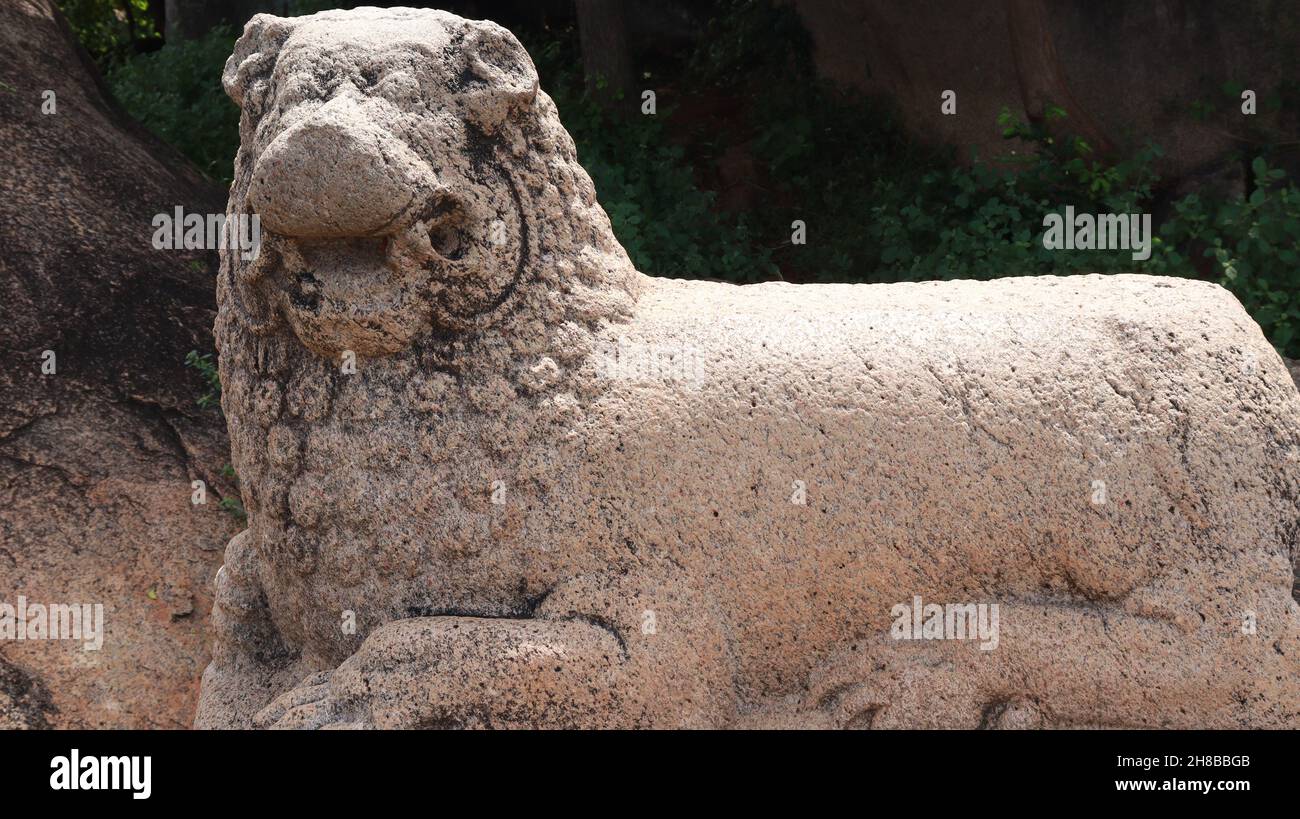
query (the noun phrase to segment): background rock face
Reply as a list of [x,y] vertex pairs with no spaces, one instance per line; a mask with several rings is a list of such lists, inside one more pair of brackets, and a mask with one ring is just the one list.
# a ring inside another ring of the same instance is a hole
[[[211,597],[210,582],[234,520],[217,510],[226,442],[219,415],[194,406],[204,386],[183,364],[187,351],[213,347],[207,330],[214,312],[208,257],[195,253],[153,251],[151,217],[179,205],[196,212],[220,211],[220,192],[202,182],[187,163],[120,114],[104,94],[50,1],[22,0],[0,5],[0,129],[7,159],[0,206],[0,360],[0,601],[103,603],[107,632],[102,650],[87,653],[77,644],[49,641],[0,643],[0,726],[181,727],[191,719],[198,675],[206,661],[205,623]],[[204,478],[211,489],[207,506],[190,505],[190,480]],[[42,353],[55,351],[57,373],[41,375]],[[56,114],[42,114],[42,90],[55,91]]]
[[[524,51],[503,29],[434,12],[359,10],[294,20],[254,17],[226,68],[226,88],[245,110],[230,213],[266,210],[270,234],[260,259],[224,258],[217,329],[234,464],[241,476],[250,527],[229,544],[214,613],[218,638],[199,709],[199,725],[243,725],[278,693],[257,724],[430,726],[821,725],[1296,725],[1299,699],[1291,540],[1300,511],[1300,398],[1280,360],[1233,298],[1216,285],[1131,276],[860,286],[725,285],[646,279],[632,271]],[[889,639],[894,607],[918,596],[929,602],[1001,605],[1000,645]],[[333,171],[375,183],[350,189]]]
[[[1222,90],[1224,82],[1258,90],[1272,87],[1290,69],[1292,36],[1300,22],[1286,6],[1240,0],[1210,4],[1161,0],[1140,4],[1122,2],[1017,0],[996,3],[920,1],[903,5],[881,0],[795,0],[794,4],[814,40],[819,71],[843,85],[894,99],[910,131],[921,139],[957,146],[964,161],[972,150],[985,158],[1003,156],[1011,147],[992,126],[1004,106],[1019,118],[1041,121],[1047,104],[1064,107],[1070,117],[1070,127],[1099,147],[1108,142],[1132,150],[1152,141],[1168,151],[1160,167],[1168,176],[1199,175],[1231,169],[1248,185],[1250,174],[1225,167],[1224,156],[1245,141],[1240,124],[1229,126],[1197,116],[1190,101],[1196,100],[1233,110],[1240,104]],[[1286,134],[1295,130],[1295,111],[1261,109],[1260,126]],[[944,88],[957,91],[958,116],[935,116]]]

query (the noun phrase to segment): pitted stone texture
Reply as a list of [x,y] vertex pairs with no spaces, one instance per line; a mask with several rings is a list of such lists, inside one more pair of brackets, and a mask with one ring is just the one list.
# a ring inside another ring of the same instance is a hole
[[[289,20],[254,17],[227,67],[227,89],[245,108],[231,211],[277,211],[260,261],[227,258],[219,286],[222,394],[250,527],[232,542],[217,587],[215,659],[206,674],[197,724],[308,727],[867,725],[1003,726],[1078,725],[1183,726],[1296,725],[1300,613],[1291,595],[1293,538],[1300,515],[1300,397],[1276,354],[1230,294],[1210,284],[1131,275],[891,285],[731,285],[648,279],[632,270],[525,52],[503,29],[438,12],[364,9]],[[927,602],[999,604],[1001,639],[992,652],[971,641],[893,641],[891,609],[919,595]],[[379,182],[352,190],[321,176],[338,167]]]
[[[113,100],[54,0],[0,2],[0,142],[5,148],[5,173],[0,204],[0,603],[102,603],[105,629],[101,650],[86,652],[78,641],[25,640],[10,616],[0,616],[0,727],[172,729],[190,724],[208,651],[207,614],[212,599],[207,585],[236,526],[217,502],[233,489],[221,475],[230,451],[221,417],[194,404],[206,387],[197,371],[184,365],[189,350],[211,351],[216,254],[198,250],[158,252],[151,246],[152,221],[158,213],[219,211],[225,191],[205,182],[197,168],[130,119]],[[195,479],[206,485],[206,504],[190,503]],[[36,103],[44,88],[57,96],[57,112]],[[35,365],[48,359],[53,373]]]

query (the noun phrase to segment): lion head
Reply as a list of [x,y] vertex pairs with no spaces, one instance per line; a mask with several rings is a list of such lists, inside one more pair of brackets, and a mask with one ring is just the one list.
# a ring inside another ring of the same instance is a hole
[[[259,14],[249,22],[223,72],[224,88],[242,108],[241,141],[227,215],[256,214],[264,231],[257,259],[224,252],[218,286],[217,339],[233,462],[241,482],[254,559],[227,563],[254,572],[285,641],[336,659],[347,654],[369,628],[416,610],[511,611],[540,588],[507,550],[521,512],[488,502],[494,480],[508,483],[515,497],[545,497],[547,452],[565,434],[575,409],[592,397],[590,352],[598,336],[631,313],[639,279],[617,239],[524,47],[503,27],[430,10],[368,8],[287,19]],[[357,637],[339,635],[338,610],[357,612]],[[351,372],[339,367],[348,352],[357,364]]]
[[539,221],[586,222],[608,268],[626,265],[604,219],[581,213],[595,205],[590,182],[575,163],[573,147],[549,99],[539,91],[537,73],[526,51],[511,33],[493,23],[469,21],[436,10],[362,9],[297,18],[253,17],[224,69],[223,86],[243,110],[242,141],[231,205],[259,217],[264,233],[262,256],[235,271],[236,284],[255,326],[283,319],[306,348],[330,358],[347,349],[365,357],[395,353],[431,331],[465,331],[501,306],[537,267],[573,248],[548,247]]

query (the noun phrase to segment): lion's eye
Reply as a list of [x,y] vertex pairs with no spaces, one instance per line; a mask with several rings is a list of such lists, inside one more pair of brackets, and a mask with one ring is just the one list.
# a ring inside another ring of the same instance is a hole
[[243,106],[255,120],[260,118],[264,110],[264,106],[268,96],[269,84],[266,80],[259,79],[252,82],[244,92]]
[[452,260],[460,259],[464,253],[464,244],[459,227],[454,224],[445,223],[429,226],[429,238],[431,246],[438,254],[447,259]]
[[456,260],[463,257],[467,249],[467,242],[464,234],[467,215],[460,203],[449,197],[439,197],[429,204],[420,222],[425,226],[432,249],[445,259]]
[[358,73],[359,78],[356,84],[361,89],[367,89],[378,85],[384,78],[382,70],[378,66],[372,65],[368,65],[361,68]]
[[402,108],[420,97],[420,87],[416,80],[410,73],[403,71],[383,76],[374,87],[373,93],[386,99]]
[[307,91],[306,99],[311,99],[321,101],[328,101],[333,95],[339,83],[335,82],[327,85],[321,85],[310,87]]
[[286,88],[278,95],[278,100],[284,104],[291,105],[305,101],[322,100],[326,97],[315,84],[309,81],[296,81]]
[[342,81],[337,71],[333,70],[327,70],[315,75],[307,75],[294,78],[284,90],[283,98],[285,102],[290,104],[308,101],[327,101],[331,98]]

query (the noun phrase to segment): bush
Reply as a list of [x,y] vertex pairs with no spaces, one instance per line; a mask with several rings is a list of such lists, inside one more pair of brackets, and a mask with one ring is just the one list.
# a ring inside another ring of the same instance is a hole
[[584,93],[573,31],[529,47],[541,77],[577,147],[579,161],[591,176],[600,202],[609,216],[615,233],[638,269],[651,275],[748,281],[779,275],[768,254],[755,242],[747,222],[718,214],[714,208],[715,194],[700,187],[683,148],[672,143],[662,122],[672,113],[661,107],[655,116],[638,115],[630,119],[611,114]]
[[136,56],[110,69],[106,77],[113,93],[131,115],[189,158],[213,180],[230,183],[233,173],[233,163],[239,141],[239,109],[224,93],[220,79],[223,66],[233,49],[236,36],[228,27],[217,27],[201,38],[166,44],[157,51]]
[[1212,259],[1219,281],[1240,299],[1274,345],[1287,356],[1300,359],[1300,189],[1280,169],[1270,168],[1265,160],[1257,157],[1253,162],[1254,190],[1247,198],[1225,201],[1208,201],[1193,193],[1174,203],[1175,216],[1165,221],[1161,233],[1161,255],[1156,259],[1157,269],[1181,275],[1191,264],[1190,254],[1199,247],[1203,256]]
[[[757,236],[787,236],[793,218],[808,222],[808,244],[783,251],[776,259],[784,269],[797,268],[810,280],[874,282],[1096,272],[1135,272],[1215,279],[1236,294],[1281,353],[1300,358],[1300,192],[1260,155],[1253,161],[1254,189],[1245,199],[1213,200],[1191,194],[1176,202],[1157,226],[1150,260],[1137,262],[1128,251],[1048,251],[1042,246],[1042,216],[1072,204],[1078,213],[1150,213],[1157,205],[1159,147],[1149,146],[1119,161],[1102,161],[1082,139],[1053,137],[1059,131],[1015,121],[1005,110],[997,123],[1004,137],[1023,146],[1012,162],[957,164],[949,154],[920,147],[903,134],[886,107],[833,90],[817,78],[794,10],[764,1],[726,0],[692,63],[693,75],[748,97],[754,149],[763,162],[774,193],[757,216]],[[1047,111],[1048,124],[1068,127],[1068,112],[1057,108]]]
[[149,0],[59,0],[58,5],[83,46],[103,71],[118,64],[141,50],[158,46],[162,34],[155,29],[149,10]]

